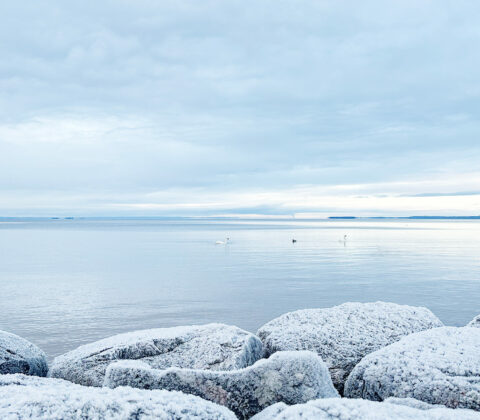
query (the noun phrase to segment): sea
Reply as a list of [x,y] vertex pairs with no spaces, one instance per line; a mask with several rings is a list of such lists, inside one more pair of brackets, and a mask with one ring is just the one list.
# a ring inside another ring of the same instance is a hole
[[[447,325],[462,326],[480,313],[480,220],[354,219],[324,219],[146,218],[18,218],[0,220],[0,329],[20,335],[42,348],[50,359],[83,344],[123,332],[143,329],[218,322],[235,325],[253,332],[270,320],[286,312],[307,308],[324,308],[351,301],[360,302],[384,301],[428,307]],[[228,238],[227,244],[215,244]]]

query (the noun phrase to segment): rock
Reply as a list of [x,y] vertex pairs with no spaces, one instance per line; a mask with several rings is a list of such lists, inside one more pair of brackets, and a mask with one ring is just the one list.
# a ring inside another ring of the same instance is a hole
[[379,401],[389,397],[412,398],[431,404],[442,404],[451,408],[468,408],[480,411],[480,329],[468,327],[459,328],[453,327],[442,327],[410,335],[391,345],[368,355],[354,368],[345,384],[345,396],[352,398],[361,398]]
[[433,404],[429,404],[422,401],[417,400],[413,398],[401,398],[391,397],[384,400],[384,401],[388,403],[407,406],[410,407],[423,410],[426,410],[434,408],[441,408],[439,407],[447,408],[443,405]]
[[480,315],[477,315],[468,325],[467,323],[467,327],[475,327],[480,328]]
[[262,345],[258,337],[236,327],[219,324],[206,325],[156,329],[137,331],[118,335],[82,346],[55,359],[49,372],[49,377],[65,379],[81,385],[94,386],[102,386],[106,368],[113,361],[129,359],[141,360],[153,368],[164,369],[172,366],[197,369],[226,370],[238,369],[251,365],[262,356]]
[[391,303],[377,302],[373,303],[347,303],[331,308],[301,310],[285,314],[271,321],[260,328],[257,334],[264,343],[265,357],[277,351],[294,350],[308,350],[315,351],[329,367],[334,385],[342,393],[345,380],[355,365],[366,355],[390,344],[409,334],[427,329],[442,326],[441,321],[426,308],[400,305]]
[[0,331],[0,374],[7,374],[20,373],[39,376],[46,376],[48,371],[48,366],[45,353],[28,341],[16,335],[2,331]]
[[304,404],[290,406],[280,403],[271,406],[251,418],[251,420],[295,420],[299,419],[332,420],[414,420],[480,420],[480,413],[470,410],[459,409],[455,410],[443,407],[433,406],[425,404],[422,408],[414,407],[415,403],[409,401],[404,404],[397,401],[376,402],[356,399],[329,399],[312,400]]
[[226,408],[190,395],[186,395],[178,392],[160,391],[146,391],[127,388],[120,388],[113,390],[106,388],[96,388],[80,386],[60,379],[40,378],[16,374],[0,376],[0,419],[43,419],[48,420],[79,419],[101,419],[105,420],[124,419],[199,419],[236,420],[235,415]]
[[149,389],[159,389],[174,390],[196,395],[203,398],[226,406],[241,418],[248,418],[265,408],[277,402],[292,404],[302,403],[312,399],[339,396],[333,385],[327,367],[317,355],[311,352],[279,352],[267,359],[258,361],[252,366],[240,370],[225,372],[172,368],[161,370],[156,370],[141,362],[129,361],[118,362],[110,365],[107,370],[104,385],[113,388],[119,386],[128,386]]

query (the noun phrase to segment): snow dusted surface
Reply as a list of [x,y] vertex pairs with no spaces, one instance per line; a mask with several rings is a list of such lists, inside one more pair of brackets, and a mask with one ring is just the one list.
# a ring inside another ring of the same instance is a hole
[[2,331],[0,331],[0,374],[20,373],[39,376],[46,376],[48,369],[46,355],[37,347],[28,341],[16,335]]
[[410,335],[391,345],[366,356],[353,370],[345,385],[345,396],[353,398],[362,398],[379,401],[391,397],[405,398],[410,397],[432,404],[440,404],[454,408],[458,407],[480,410],[480,329],[468,327],[459,328],[453,327],[443,327]]
[[295,404],[318,398],[337,397],[338,393],[333,386],[328,369],[322,360],[313,352],[303,351],[299,352],[278,352],[266,360],[261,360],[248,368],[226,372],[172,368],[165,370],[156,370],[141,362],[129,361],[117,362],[109,366],[105,378],[105,386],[111,387],[124,386],[129,386],[147,389],[158,389],[175,390],[196,395],[203,398],[226,406],[237,414],[241,418],[248,418],[272,404],[279,402],[284,402],[288,404]]
[[423,410],[427,410],[435,408],[441,408],[439,407],[447,408],[443,405],[429,404],[425,402],[412,398],[403,398],[391,397],[384,400],[384,401],[388,403],[406,406]]
[[129,359],[141,360],[153,368],[162,369],[173,366],[197,369],[226,370],[238,369],[251,365],[262,356],[262,344],[258,337],[236,327],[222,324],[208,324],[197,326],[188,326],[137,331],[118,335],[85,345],[58,357],[54,360],[49,373],[50,377],[65,379],[78,384],[92,386],[102,386],[106,367],[113,361]]
[[420,408],[414,408],[415,402],[411,400],[403,404],[398,400],[390,402],[377,402],[342,398],[344,399],[327,399],[313,400],[303,404],[290,406],[280,403],[271,406],[254,416],[251,420],[295,420],[299,419],[314,420],[480,420],[480,413],[470,410],[459,409],[455,410],[442,407],[429,406],[425,404]]
[[409,334],[443,325],[439,319],[428,309],[421,307],[415,307],[382,302],[373,303],[346,303],[335,307],[322,309],[308,309],[287,313],[269,322],[259,329],[257,334],[264,344],[266,356],[278,351],[293,350],[311,350],[320,355],[330,369],[333,382],[337,389],[342,393],[344,383],[348,375],[357,363],[366,355],[390,344]]
[[476,327],[480,328],[480,315],[478,315],[466,326],[469,327]]
[[42,419],[49,420],[82,419],[114,420],[133,419],[159,419],[163,420],[180,419],[199,419],[236,420],[235,415],[226,408],[190,395],[186,395],[178,392],[160,391],[146,391],[128,388],[118,388],[114,390],[106,388],[96,388],[79,386],[63,380],[17,375],[0,375],[0,419],[6,420]]

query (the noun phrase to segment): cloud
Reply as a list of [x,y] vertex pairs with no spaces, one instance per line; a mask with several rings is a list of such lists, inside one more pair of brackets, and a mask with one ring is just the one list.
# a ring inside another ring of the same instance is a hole
[[[448,201],[449,191],[477,191],[467,175],[475,172],[480,158],[477,69],[480,63],[478,17],[480,6],[461,0],[453,9],[447,1],[364,2],[290,1],[169,1],[155,2],[148,0],[68,3],[55,0],[28,4],[5,2],[0,7],[2,18],[0,56],[0,213],[73,211],[100,213],[142,211],[197,213],[253,211],[372,211],[415,210],[479,212],[475,201],[458,201],[464,208]],[[317,199],[311,201],[300,193],[306,185]],[[337,188],[344,197],[333,200],[329,193]],[[400,185],[424,185],[413,193]],[[439,179],[443,180],[432,191],[426,187]],[[385,207],[388,197],[398,197]],[[364,187],[344,190],[353,184]]]
[[480,195],[480,191],[462,191],[458,192],[437,193],[424,193],[412,195],[409,197],[448,197],[469,196],[473,196]]

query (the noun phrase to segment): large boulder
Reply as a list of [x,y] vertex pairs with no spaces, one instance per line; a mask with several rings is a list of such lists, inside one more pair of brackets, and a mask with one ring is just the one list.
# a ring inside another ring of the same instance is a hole
[[48,371],[48,366],[45,353],[28,341],[16,335],[2,331],[0,331],[0,374],[6,374],[21,373],[29,375],[46,376]]
[[55,358],[49,372],[49,377],[65,379],[78,384],[90,386],[102,386],[106,367],[115,360],[141,360],[153,368],[162,369],[174,366],[195,369],[229,370],[242,368],[251,365],[262,356],[262,345],[260,340],[254,335],[236,327],[220,324],[209,324],[208,325],[177,327],[137,331],[118,335],[88,344]]
[[480,315],[478,315],[468,324],[466,325],[469,327],[476,327],[480,328]]
[[146,389],[157,389],[174,390],[196,395],[203,398],[226,406],[233,411],[241,418],[248,418],[274,403],[281,402],[288,404],[302,403],[312,399],[339,396],[333,385],[327,367],[321,359],[313,352],[303,352],[278,352],[268,359],[258,361],[254,365],[244,369],[223,372],[174,368],[163,370],[153,369],[141,362],[129,361],[118,362],[110,365],[107,370],[105,378],[105,385],[112,388],[120,386],[128,386]]
[[0,376],[0,419],[43,419],[48,420],[79,419],[100,419],[104,420],[125,419],[199,419],[236,420],[235,414],[225,408],[197,397],[176,392],[135,390],[130,388],[120,388],[116,389],[83,387],[63,380],[31,377],[17,374]]
[[354,368],[345,384],[345,396],[380,401],[389,397],[412,398],[431,404],[442,404],[451,408],[465,408],[480,410],[480,329],[468,327],[459,328],[453,327],[442,327],[410,335],[391,345],[368,355]]
[[366,355],[390,344],[409,334],[443,325],[439,319],[426,308],[400,305],[392,303],[377,302],[373,303],[347,303],[330,308],[301,310],[285,314],[269,322],[259,329],[257,334],[264,344],[266,357],[277,351],[306,350],[315,351],[325,362],[330,370],[334,385],[342,393],[345,380],[355,365]]
[[251,418],[251,420],[291,420],[304,419],[327,420],[413,420],[480,420],[480,413],[470,410],[459,409],[455,410],[426,404],[422,405],[412,401],[393,401],[377,402],[355,399],[344,399],[323,399],[310,401],[304,404],[289,406],[280,402],[271,406]]

